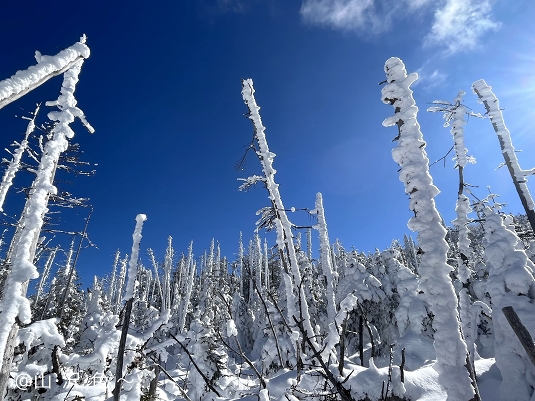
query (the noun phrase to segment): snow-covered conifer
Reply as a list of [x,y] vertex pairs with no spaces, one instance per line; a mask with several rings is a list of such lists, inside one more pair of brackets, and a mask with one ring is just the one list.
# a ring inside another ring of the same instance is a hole
[[492,309],[492,319],[495,337],[495,351],[496,363],[502,373],[503,381],[500,388],[501,395],[506,399],[514,401],[527,399],[531,397],[535,383],[535,369],[527,356],[520,343],[516,338],[501,309],[506,306],[513,306],[523,322],[531,331],[535,330],[535,309],[533,305],[533,289],[535,282],[533,275],[535,268],[523,249],[516,249],[519,240],[515,233],[505,226],[513,219],[509,216],[503,216],[492,211],[490,207],[485,207],[485,237],[486,241],[485,254],[486,262],[489,269],[489,276],[486,288],[491,297]]

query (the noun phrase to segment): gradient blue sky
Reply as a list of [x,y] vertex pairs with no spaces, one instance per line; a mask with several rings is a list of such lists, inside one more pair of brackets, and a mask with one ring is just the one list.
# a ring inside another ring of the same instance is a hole
[[[145,2],[32,1],[28,2],[2,2],[0,32],[0,80],[35,63],[34,50],[51,55],[74,43],[85,32],[92,56],[85,62],[76,92],[79,105],[97,132],[92,136],[77,122],[75,141],[81,144],[85,159],[99,165],[95,177],[73,177],[69,190],[77,196],[90,197],[95,210],[88,233],[99,249],[85,249],[77,265],[87,285],[94,274],[104,275],[110,270],[116,248],[129,254],[136,213],[147,214],[141,248],[153,247],[158,258],[163,258],[167,235],[172,235],[177,253],[185,251],[192,238],[196,256],[208,248],[212,237],[221,243],[222,253],[232,259],[237,251],[240,230],[248,240],[255,228],[256,210],[268,204],[266,192],[261,186],[246,193],[238,192],[238,178],[261,173],[257,158],[249,156],[244,172],[232,170],[252,136],[252,124],[242,116],[247,110],[241,98],[241,78],[253,78],[270,148],[277,156],[274,163],[285,206],[314,208],[315,192],[323,192],[330,238],[366,252],[384,248],[409,231],[406,224],[411,214],[391,153],[396,128],[383,128],[381,122],[394,110],[381,102],[379,81],[384,80],[383,64],[392,55],[403,59],[409,72],[417,71],[421,78],[413,88],[420,109],[419,118],[431,161],[442,157],[453,143],[440,115],[426,113],[427,102],[437,99],[453,100],[460,88],[466,91],[466,104],[483,113],[470,89],[473,82],[483,77],[499,97],[516,148],[525,150],[518,155],[523,169],[534,167],[535,75],[534,2],[530,0],[400,0],[393,9],[386,0],[212,0]],[[478,164],[466,167],[466,182],[481,186],[474,193],[485,197],[487,184],[509,204],[505,211],[519,213],[521,207],[506,169],[494,170],[503,161],[491,123],[472,119],[466,129],[466,145]],[[36,102],[56,99],[61,81],[59,77],[0,111],[1,147],[22,136],[26,122],[14,117],[32,109]],[[435,200],[446,222],[453,220],[458,176],[449,157],[447,166],[433,165],[432,174],[441,193]],[[64,216],[60,226],[67,230],[82,230],[86,209]],[[23,197],[11,192],[6,209],[11,215],[20,213]],[[289,216],[296,224],[307,224],[309,219],[296,213]],[[67,245],[68,236],[56,239]]]

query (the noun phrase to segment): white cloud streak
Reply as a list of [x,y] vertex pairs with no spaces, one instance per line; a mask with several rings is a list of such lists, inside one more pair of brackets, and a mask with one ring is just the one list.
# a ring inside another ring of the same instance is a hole
[[473,49],[484,34],[491,30],[499,28],[499,23],[493,21],[491,14],[492,8],[490,0],[337,0],[303,0],[300,12],[303,21],[312,25],[327,26],[336,29],[371,34],[379,34],[390,30],[393,19],[404,19],[420,10],[433,11],[434,16],[430,31],[424,37],[423,43],[427,46],[434,46],[445,47],[450,55],[459,51]]
[[381,13],[377,10],[378,5],[376,0],[305,0],[302,4],[300,14],[305,21],[314,25],[322,25],[329,26],[336,29],[349,30],[359,30],[376,34],[387,30],[390,23],[390,13]]
[[437,86],[443,83],[447,79],[447,74],[441,72],[437,69],[435,69],[430,73],[425,66],[420,67],[417,71],[419,79],[411,86],[415,87],[420,84],[424,90],[428,90]]
[[424,40],[424,45],[440,45],[446,47],[449,53],[454,53],[464,50],[470,50],[476,47],[481,37],[488,31],[498,29],[500,24],[492,20],[491,12],[492,8],[489,0],[447,0],[444,6],[435,11],[434,22],[429,33]]

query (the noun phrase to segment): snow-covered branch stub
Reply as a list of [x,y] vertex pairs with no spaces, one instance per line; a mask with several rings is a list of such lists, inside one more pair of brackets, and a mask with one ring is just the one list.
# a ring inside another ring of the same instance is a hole
[[142,236],[142,229],[144,221],[146,221],[147,218],[145,214],[138,214],[136,217],[136,224],[135,229],[133,235],[133,242],[131,256],[129,261],[128,276],[126,291],[124,298],[126,301],[133,297],[136,284],[137,268],[138,261],[139,255],[139,249],[140,243]]

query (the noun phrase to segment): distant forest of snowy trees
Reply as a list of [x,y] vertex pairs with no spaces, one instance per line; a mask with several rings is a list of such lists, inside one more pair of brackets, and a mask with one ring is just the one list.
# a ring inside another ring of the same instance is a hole
[[[193,242],[183,253],[175,250],[171,237],[164,255],[149,254],[148,265],[139,260],[144,215],[137,215],[131,252],[117,252],[111,271],[84,292],[76,271],[77,243],[73,243],[65,254],[41,235],[50,201],[76,206],[84,201],[56,191],[53,179],[58,168],[79,169],[82,165],[69,141],[74,135],[69,125],[77,117],[92,131],[74,97],[78,74],[89,52],[84,39],[53,57],[36,54],[37,64],[0,83],[0,108],[56,75],[63,74],[61,94],[54,103],[50,125],[36,142],[34,119],[30,119],[25,139],[17,143],[6,165],[0,188],[0,211],[18,173],[31,167],[35,177],[15,228],[2,237],[0,260],[0,398],[11,400],[213,400],[217,399],[286,400],[418,400],[425,392],[421,373],[431,365],[433,379],[451,401],[481,400],[476,361],[493,358],[501,373],[500,394],[508,400],[530,400],[535,389],[535,367],[501,309],[510,305],[530,332],[535,334],[535,268],[534,205],[526,185],[526,177],[535,171],[520,169],[496,98],[484,81],[474,83],[473,89],[487,110],[526,213],[518,216],[503,215],[492,194],[485,199],[474,198],[463,183],[463,172],[470,160],[464,147],[463,126],[470,111],[463,106],[463,91],[452,102],[436,101],[429,111],[443,113],[452,130],[460,181],[455,221],[451,227],[445,226],[432,200],[439,191],[433,184],[410,86],[418,77],[407,73],[401,60],[392,57],[385,64],[386,80],[382,86],[382,100],[395,111],[382,125],[396,127],[396,148],[392,151],[414,215],[407,224],[417,235],[416,243],[409,235],[385,249],[366,254],[348,249],[327,230],[328,215],[318,192],[314,209],[308,211],[314,219],[313,227],[298,230],[289,220],[275,179],[274,154],[270,152],[254,94],[252,79],[242,81],[242,93],[254,131],[253,147],[264,175],[245,178],[242,189],[255,184],[265,186],[271,206],[263,209],[258,228],[276,231],[276,244],[269,244],[257,234],[243,239],[230,252],[238,257],[227,259],[215,239],[204,253],[195,254]],[[313,258],[312,235],[320,239],[319,259]],[[51,269],[55,262],[62,262],[58,271]]]

